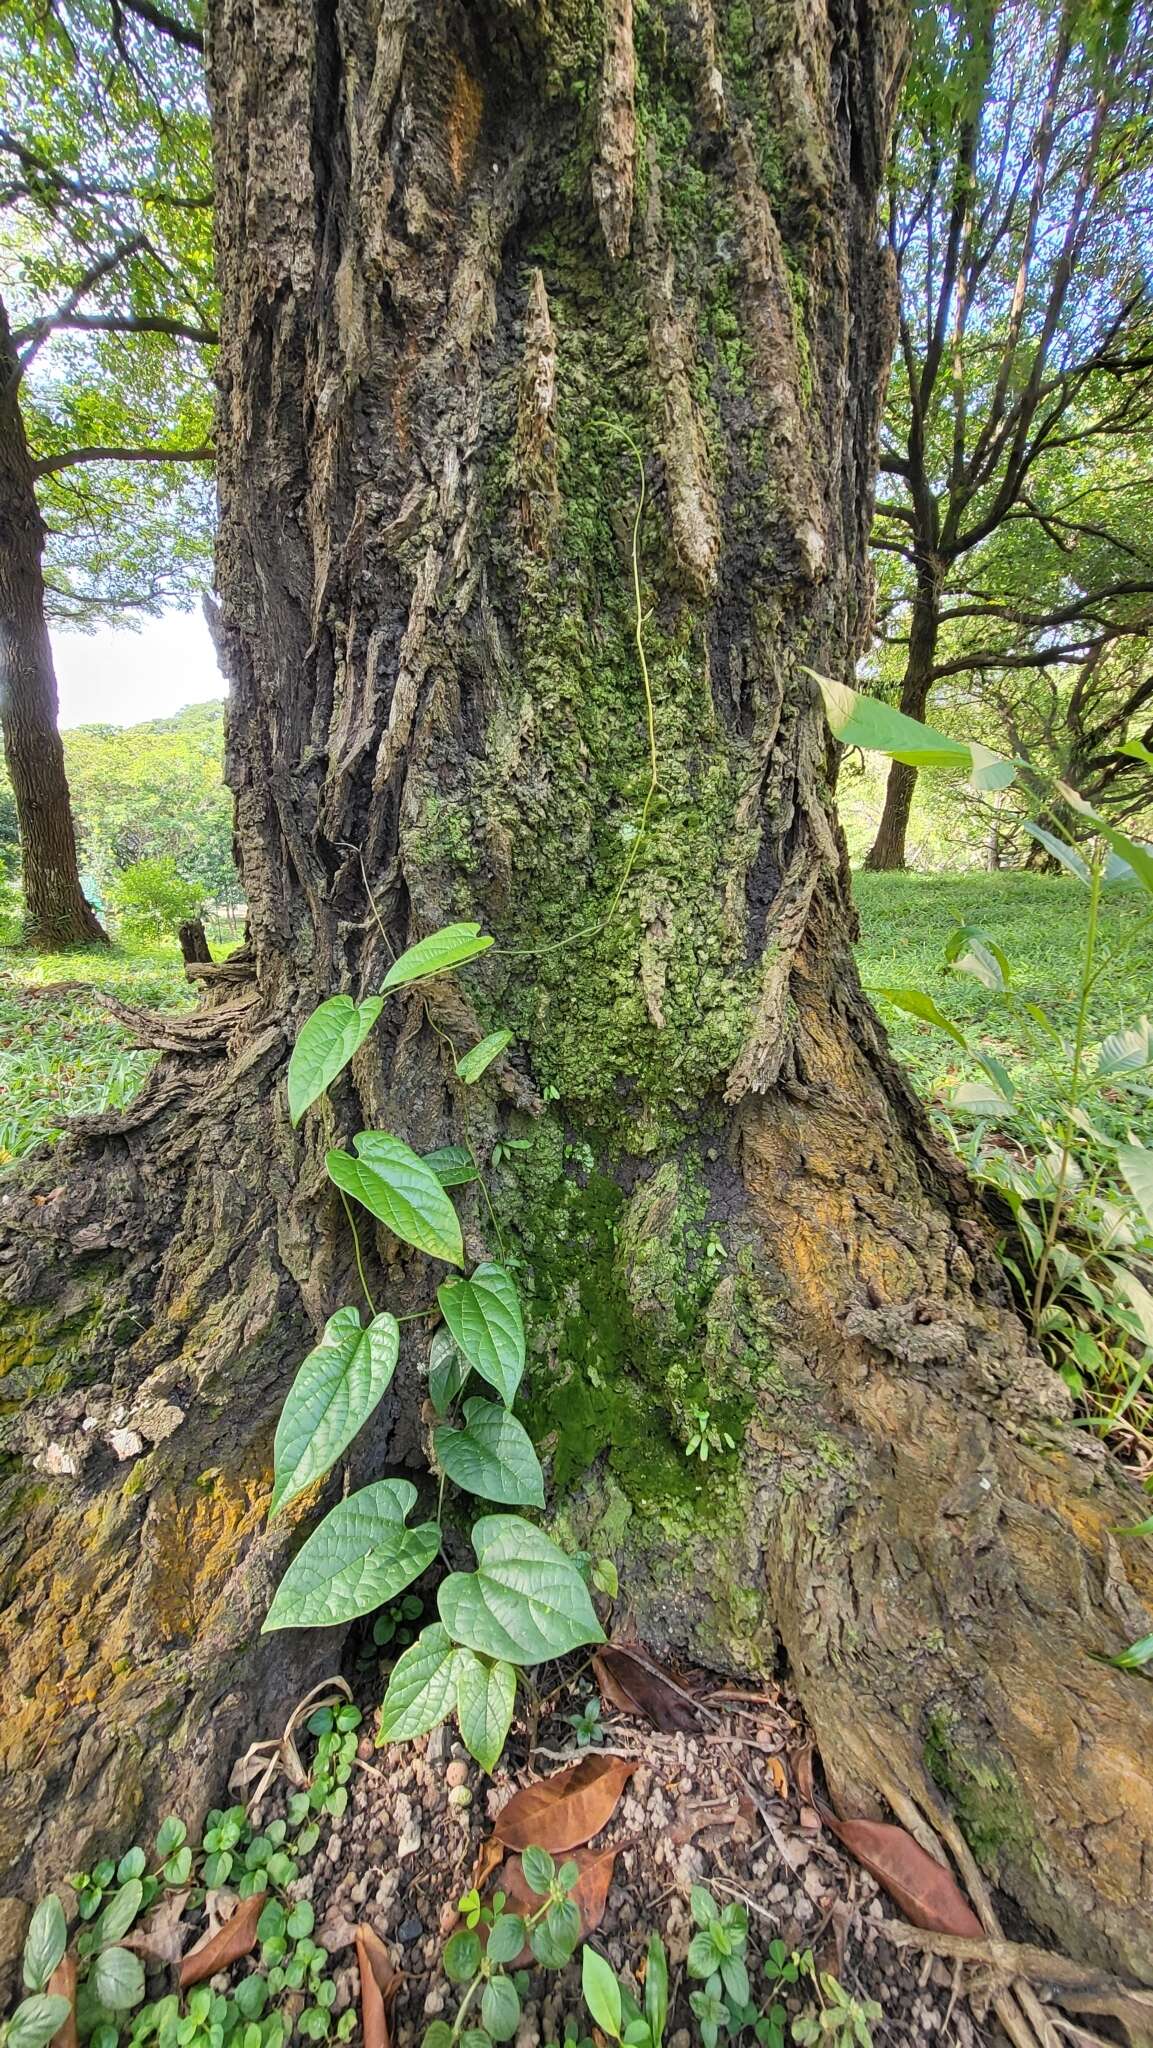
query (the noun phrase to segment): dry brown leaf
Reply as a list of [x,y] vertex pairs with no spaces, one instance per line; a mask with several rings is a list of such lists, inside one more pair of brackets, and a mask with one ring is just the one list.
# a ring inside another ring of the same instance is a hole
[[78,2038],[75,2005],[77,1982],[77,1965],[71,1954],[66,1954],[52,1973],[45,1988],[48,1995],[65,1997],[70,2001],[71,2009],[67,2018],[52,2037],[51,2048],[78,2048]]
[[[578,1909],[580,1920],[580,1940],[586,1939],[599,1927],[605,1911],[617,1856],[632,1844],[631,1839],[601,1850],[579,1849],[573,1855],[581,1874],[570,1896]],[[538,1911],[542,1902],[539,1896],[530,1890],[525,1880],[520,1855],[509,1857],[497,1873],[492,1890],[505,1893],[507,1910],[525,1917]],[[532,1963],[532,1954],[527,1945],[512,1967],[518,1967]]]
[[403,1982],[403,1974],[396,1969],[387,1947],[371,1926],[363,1923],[357,1926],[355,1942],[359,1974],[363,2048],[392,2048],[389,2021],[392,2006]]
[[588,1843],[609,1821],[636,1766],[636,1762],[598,1754],[518,1792],[497,1817],[494,1836],[514,1851],[536,1846],[555,1854]]
[[811,1740],[789,1752],[789,1763],[801,1806],[812,1807],[815,1803],[812,1762],[813,1748]]
[[788,1797],[788,1778],[779,1756],[773,1755],[768,1758],[767,1767],[773,1784],[773,1788],[778,1798],[785,1801]]
[[693,1732],[700,1728],[700,1716],[666,1672],[642,1651],[618,1643],[602,1646],[592,1658],[593,1671],[605,1701],[619,1711],[646,1719],[662,1733]]
[[822,1805],[821,1816],[832,1833],[880,1883],[914,1925],[942,1934],[981,1938],[985,1931],[950,1871],[922,1848],[906,1830],[893,1824],[868,1820],[840,1820]]
[[163,1894],[138,1928],[121,1939],[120,1946],[133,1950],[146,1960],[159,1965],[172,1966],[180,1961],[188,1930],[182,1919],[190,1893],[188,1889]]
[[209,1939],[190,1950],[181,1963],[179,1978],[181,1988],[186,1989],[196,1985],[251,1953],[257,1942],[257,1925],[268,1896],[265,1891],[250,1896],[239,1904],[235,1912]]

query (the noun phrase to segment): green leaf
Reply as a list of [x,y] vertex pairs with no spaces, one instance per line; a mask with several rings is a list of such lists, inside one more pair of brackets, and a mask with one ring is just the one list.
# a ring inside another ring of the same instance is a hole
[[69,2017],[72,2008],[69,1999],[57,1995],[37,1994],[22,2001],[5,2025],[5,2048],[44,2048]]
[[277,1590],[262,1632],[291,1627],[331,1626],[359,1616],[391,1599],[427,1568],[439,1549],[439,1526],[429,1522],[409,1530],[404,1519],[418,1498],[415,1487],[405,1480],[383,1479],[339,1502],[297,1553]]
[[443,1326],[434,1333],[430,1347],[428,1384],[429,1396],[438,1414],[445,1414],[462,1390],[471,1370],[469,1363],[461,1354],[449,1330]]
[[1122,1173],[1150,1229],[1153,1230],[1153,1151],[1137,1142],[1117,1147],[1117,1159]]
[[468,1279],[443,1283],[438,1289],[438,1301],[453,1339],[469,1362],[500,1395],[507,1408],[512,1405],[525,1365],[525,1336],[516,1286],[506,1268],[492,1262],[479,1265]]
[[876,699],[807,669],[820,688],[831,731],[842,744],[880,753],[911,766],[944,768],[970,774],[976,786],[983,789],[1005,788],[1015,779],[1015,765],[988,751],[951,738]]
[[471,1981],[476,1975],[480,1967],[482,1951],[479,1935],[473,1930],[465,1928],[456,1931],[446,1943],[442,1958],[442,1962],[445,1973],[453,1983],[462,1984]]
[[56,1894],[50,1892],[38,1905],[32,1917],[23,1948],[22,1971],[24,1984],[31,1992],[41,1992],[63,1957],[67,1946],[67,1925],[62,1905]]
[[521,2009],[520,1998],[512,1981],[507,1975],[499,1974],[490,1979],[486,1985],[481,1999],[481,2019],[485,2030],[494,2041],[506,2041],[514,2036],[520,2021]]
[[668,2016],[669,1992],[669,1973],[667,1952],[660,1935],[652,1934],[648,1946],[644,1985],[644,2010],[650,2037],[656,2048],[660,2048]]
[[596,2025],[613,2039],[620,2039],[622,2010],[620,1988],[615,1974],[608,1962],[586,1943],[582,1953],[582,1989],[586,2005]]
[[454,1641],[479,1653],[518,1664],[534,1664],[589,1643],[604,1641],[584,1580],[574,1562],[539,1530],[517,1516],[495,1515],[478,1519],[471,1534],[480,1565],[474,1574],[451,1573],[439,1587],[438,1604],[441,1619]]
[[438,974],[472,959],[493,945],[492,935],[481,935],[479,924],[464,922],[442,928],[405,951],[388,971],[381,988],[386,991],[430,975]]
[[343,1070],[369,1034],[383,1007],[383,998],[377,994],[358,1003],[346,995],[337,995],[322,1003],[307,1020],[295,1043],[288,1068],[288,1095],[292,1125],[299,1124],[304,1112]]
[[475,1083],[513,1040],[513,1033],[505,1028],[489,1034],[456,1062],[457,1077],[467,1084]]
[[122,1948],[113,1947],[102,1950],[95,1960],[89,1980],[92,1993],[99,2004],[113,2012],[129,2010],[143,2000],[145,1989],[145,1973],[140,1957]]
[[345,1193],[353,1195],[397,1237],[425,1253],[459,1266],[463,1264],[463,1247],[457,1214],[437,1176],[413,1150],[391,1134],[367,1132],[355,1136],[356,1159],[341,1151],[329,1151],[326,1161],[329,1176]]
[[442,1147],[423,1155],[424,1163],[432,1170],[443,1187],[447,1188],[472,1182],[480,1178],[479,1172],[466,1145]]
[[1023,829],[1068,871],[1085,884],[1090,883],[1090,871],[1084,859],[1076,849],[1044,828],[1027,820]]
[[114,1942],[127,1932],[139,1913],[143,1903],[143,1888],[139,1879],[132,1879],[123,1885],[106,1906],[98,1924],[99,1939],[103,1942]]
[[1153,1030],[1147,1017],[1143,1017],[1138,1027],[1118,1030],[1105,1038],[1098,1050],[1096,1072],[1099,1078],[1121,1073],[1136,1072],[1153,1063]]
[[545,1506],[543,1475],[533,1445],[521,1423],[501,1405],[475,1396],[464,1403],[465,1427],[458,1429],[442,1424],[432,1433],[436,1460],[452,1481],[464,1490],[485,1499],[509,1505]]
[[529,1846],[522,1852],[522,1870],[528,1887],[535,1895],[545,1897],[555,1881],[556,1869],[554,1860],[549,1852],[535,1846]]
[[451,1712],[456,1702],[455,1646],[440,1622],[428,1625],[394,1665],[380,1712],[377,1744],[409,1739],[433,1729]]
[[959,1045],[967,1048],[967,1042],[963,1033],[942,1013],[932,997],[917,989],[884,987],[870,989],[869,994],[882,996],[896,1007],[931,1024],[945,1032]]
[[1112,1533],[1123,1536],[1140,1536],[1153,1535],[1153,1514],[1144,1520],[1138,1523],[1118,1528]]
[[274,1455],[275,1475],[269,1519],[328,1471],[374,1410],[393,1378],[399,1350],[399,1326],[391,1313],[378,1314],[364,1330],[357,1307],[345,1307],[330,1317],[319,1345],[304,1359],[284,1405],[276,1431]]
[[161,1823],[156,1835],[155,1844],[156,1853],[162,1858],[166,1859],[183,1847],[187,1840],[187,1827],[179,1816],[169,1815]]
[[502,1912],[494,1919],[489,1936],[486,1952],[491,1965],[514,1963],[526,1944],[526,1923],[520,1915]]
[[514,1711],[516,1688],[516,1672],[508,1663],[484,1661],[467,1649],[459,1649],[456,1656],[457,1715],[461,1736],[470,1752],[485,1771],[492,1771],[503,1749]]
[[999,992],[1010,983],[1009,962],[1003,950],[981,927],[971,924],[960,925],[950,936],[944,948],[945,960],[959,971],[970,974],[992,992]]
[[1098,828],[1121,866],[1121,872],[1107,874],[1107,881],[1138,881],[1148,893],[1153,894],[1153,851],[1143,843],[1136,841],[1098,819]]
[[1123,1670],[1140,1670],[1153,1660],[1153,1633],[1135,1641],[1126,1650],[1107,1660],[1111,1665]]

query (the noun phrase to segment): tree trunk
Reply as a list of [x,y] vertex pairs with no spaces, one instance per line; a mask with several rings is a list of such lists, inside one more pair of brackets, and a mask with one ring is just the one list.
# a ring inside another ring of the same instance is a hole
[[15,798],[21,845],[26,942],[40,951],[107,942],[106,935],[81,889],[70,798],[59,731],[57,687],[45,614],[41,559],[44,534],[19,404],[20,366],[10,345],[7,315],[0,302],[0,726],[8,772]]
[[[918,564],[917,583],[910,629],[908,658],[899,700],[901,712],[923,721],[934,677],[934,664],[940,628],[941,565],[934,556],[922,556]],[[903,871],[906,866],[907,835],[918,770],[904,763],[892,762],[887,779],[885,800],[875,841],[863,864],[869,871]]]
[[[327,1313],[358,1297],[350,1243],[323,1159],[363,1125],[394,1130],[421,1151],[463,1136],[465,1095],[443,1046],[507,1024],[516,1043],[468,1099],[468,1138],[486,1156],[503,1246],[529,1306],[528,1418],[547,1466],[556,1525],[618,1559],[624,1599],[650,1642],[734,1671],[768,1672],[785,1653],[836,1789],[857,1808],[891,1797],[954,1810],[982,1866],[1038,1926],[1083,1955],[1153,1975],[1153,1709],[1147,1684],[1095,1660],[1149,1627],[1153,1548],[1109,1533],[1138,1515],[1127,1487],[1064,1423],[1065,1389],[1029,1351],[970,1188],[931,1135],[857,983],[847,863],[828,797],[826,732],[805,666],[847,677],[867,628],[870,485],[894,300],[873,217],[902,39],[896,13],[828,0],[786,0],[784,11],[511,0],[215,0],[209,11],[221,244],[221,633],[232,683],[229,751],[255,980],[193,1029],[129,1113],[69,1142],[7,1206],[5,1269],[21,1388],[42,1393],[10,1425],[6,1724],[0,1838],[24,1884],[76,1862],[80,1844],[203,1791],[231,1743],[263,1732],[340,1650],[327,1632],[257,1639],[269,1590],[314,1510],[265,1530],[275,1415],[300,1355]],[[377,988],[396,948],[451,919],[473,917],[498,943],[464,974],[392,1001],[347,1075],[293,1132],[282,1086],[290,1039],[319,995]],[[427,1329],[407,1324],[399,1374],[351,1470],[424,1469],[417,1421]],[[369,1259],[372,1293],[400,1312],[428,1303],[436,1272],[381,1233]],[[702,1469],[683,1449],[701,1406],[740,1446]],[[495,1228],[474,1187],[460,1192],[470,1257],[493,1249]],[[659,786],[636,844],[650,782],[644,674],[650,679]]]

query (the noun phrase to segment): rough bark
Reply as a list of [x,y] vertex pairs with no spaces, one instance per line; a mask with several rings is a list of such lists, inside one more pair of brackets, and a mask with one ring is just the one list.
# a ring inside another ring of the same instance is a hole
[[0,731],[16,804],[20,838],[27,943],[44,951],[108,941],[81,888],[70,798],[59,731],[57,686],[46,619],[41,561],[44,533],[19,404],[20,365],[10,345],[7,313],[0,302]]
[[[629,67],[620,5],[528,0],[215,0],[209,11],[222,244],[220,636],[232,682],[229,761],[250,926],[252,984],[163,1064],[132,1112],[74,1140],[8,1201],[4,1275],[31,1402],[9,1426],[4,1625],[14,1662],[0,1753],[12,1776],[0,1840],[25,1884],[150,1808],[205,1790],[211,1765],[339,1654],[326,1634],[256,1641],[262,1604],[315,1502],[283,1534],[264,1531],[276,1410],[309,1333],[356,1292],[349,1242],[322,1168],[325,1149],[365,1125],[394,1129],[420,1150],[461,1137],[464,1102],[443,1044],[507,1023],[517,1043],[469,1100],[470,1140],[523,1139],[491,1173],[503,1241],[527,1296],[533,1345],[526,1411],[549,1470],[556,1523],[617,1556],[625,1598],[650,1641],[746,1672],[789,1660],[835,1786],[857,1805],[895,1797],[954,1811],[982,1866],[1048,1934],[1147,1983],[1153,1946],[1153,1717],[1148,1686],[1095,1660],[1149,1627],[1153,1550],[1109,1533],[1137,1516],[1121,1480],[1063,1424],[1064,1388],[1029,1352],[973,1199],[894,1067],[855,976],[847,865],[830,804],[825,731],[805,665],[847,677],[867,626],[870,485],[893,302],[873,215],[902,40],[896,14],[833,0],[636,9]],[[453,982],[395,1001],[339,1086],[292,1132],[282,1089],[287,1043],[318,995],[375,988],[395,947],[455,916],[483,919],[499,944]],[[409,1324],[398,1378],[351,1472],[420,1465],[416,1400],[426,1333]],[[628,887],[612,908],[649,779],[632,580],[637,448],[648,487],[638,555],[660,783]],[[434,1274],[382,1236],[373,1250],[372,1291],[402,1311],[429,1301]],[[704,1473],[682,1451],[700,1404],[741,1443]],[[469,1252],[492,1249],[486,1210],[462,1191]],[[111,1432],[126,1427],[147,1446],[118,1464]]]
[[[933,558],[919,562],[910,629],[908,656],[899,701],[901,711],[923,721],[934,679],[934,664],[940,629],[942,565]],[[887,775],[885,800],[875,840],[863,864],[871,871],[896,871],[905,869],[908,829],[918,770],[904,763],[893,762]]]

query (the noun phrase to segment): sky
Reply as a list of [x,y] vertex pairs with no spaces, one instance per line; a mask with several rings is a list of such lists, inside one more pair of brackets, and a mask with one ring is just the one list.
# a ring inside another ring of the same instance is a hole
[[224,695],[226,687],[202,613],[198,609],[185,613],[171,611],[158,618],[145,618],[137,630],[107,627],[91,633],[53,630],[52,639],[59,690],[61,728],[94,723],[129,725],[171,715],[187,704]]

